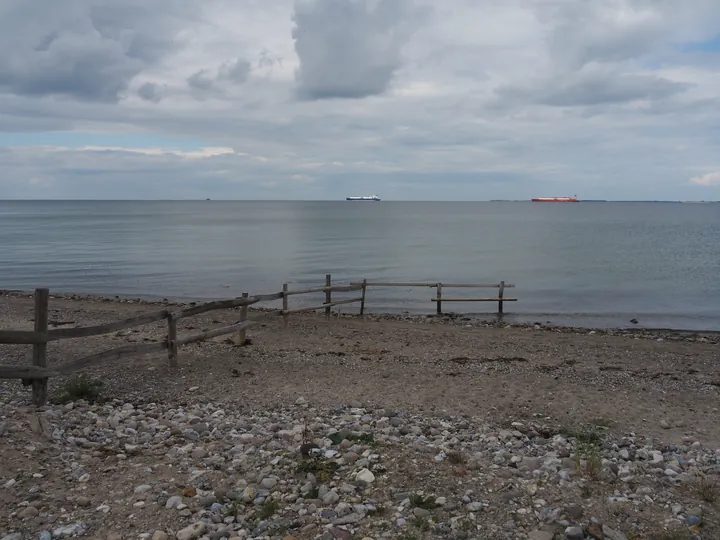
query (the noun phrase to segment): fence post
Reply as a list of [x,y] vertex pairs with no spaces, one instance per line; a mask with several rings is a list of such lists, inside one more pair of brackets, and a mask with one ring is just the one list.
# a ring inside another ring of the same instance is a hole
[[442,285],[439,281],[437,284],[437,293],[436,297],[437,301],[436,303],[437,305],[437,313],[438,315],[442,314],[442,301],[441,303],[442,295]]
[[498,306],[498,313],[502,315],[503,313],[503,299],[505,283],[504,281],[501,281],[499,286],[499,290],[498,299],[499,297]]
[[171,368],[176,368],[178,364],[177,361],[178,352],[177,339],[177,319],[173,313],[169,313],[167,318],[168,322],[168,354],[169,364]]
[[[34,327],[35,332],[41,332],[47,336],[48,326],[49,288],[40,288],[35,290]],[[32,401],[35,406],[42,406],[46,403],[47,393],[47,378],[32,380]],[[47,367],[47,340],[42,343],[33,344],[33,366],[44,368]]]
[[360,315],[362,316],[364,315],[365,303],[366,292],[367,284],[367,279],[364,279],[362,283],[362,293],[361,298]]
[[[331,294],[331,290],[328,288],[331,287],[331,273],[326,275],[325,285],[327,288],[325,292],[325,303],[328,304],[332,303]],[[329,305],[325,309],[325,315],[329,320],[331,313],[331,306]]]
[[282,297],[283,305],[283,314],[282,312],[284,326],[287,327],[288,323],[288,316],[287,312],[289,308],[288,295],[288,284],[284,282],[283,287],[283,299]]
[[[246,329],[242,329],[235,335],[233,340],[236,346],[241,346],[245,345],[246,341]],[[248,311],[248,305],[243,305],[240,309],[240,321],[244,323],[247,319]],[[242,294],[242,298],[248,298],[249,294],[250,293],[244,292]]]

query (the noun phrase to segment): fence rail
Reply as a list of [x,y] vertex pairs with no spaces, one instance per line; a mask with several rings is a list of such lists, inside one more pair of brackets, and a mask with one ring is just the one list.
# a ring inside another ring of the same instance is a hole
[[[46,402],[48,379],[111,361],[116,361],[129,357],[166,351],[170,367],[177,367],[178,347],[232,334],[232,342],[239,346],[246,344],[246,331],[257,322],[248,320],[248,307],[257,303],[282,300],[282,309],[270,314],[282,317],[284,324],[288,325],[288,315],[302,312],[324,310],[326,318],[331,316],[333,306],[360,303],[359,315],[364,315],[368,287],[423,287],[436,288],[436,296],[430,300],[435,303],[438,314],[442,313],[442,302],[498,302],[498,313],[503,314],[503,303],[518,299],[504,297],[504,289],[516,286],[502,282],[498,284],[446,284],[439,282],[372,282],[366,281],[333,285],[331,275],[327,273],[324,286],[290,291],[287,283],[283,285],[282,292],[250,296],[247,292],[238,298],[215,301],[176,310],[165,309],[132,317],[120,321],[85,327],[56,329],[48,330],[49,292],[47,288],[36,289],[34,295],[34,330],[0,330],[0,344],[16,344],[33,345],[32,364],[24,366],[0,365],[0,379],[21,379],[24,385],[32,385],[32,400],[35,405],[40,406]],[[167,320],[167,337],[158,342],[125,345],[79,358],[50,368],[47,367],[47,344],[54,341],[103,335]],[[190,317],[217,310],[223,310],[240,308],[239,321],[231,325],[208,330],[188,336],[178,337],[177,321]],[[498,288],[498,296],[490,298],[442,298],[442,288]],[[324,300],[322,304],[289,308],[289,297],[324,292]],[[357,297],[334,299],[332,293],[343,293],[361,291],[361,295]]]

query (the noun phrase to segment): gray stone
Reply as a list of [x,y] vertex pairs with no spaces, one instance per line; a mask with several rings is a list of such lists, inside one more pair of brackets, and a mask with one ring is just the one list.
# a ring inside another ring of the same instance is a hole
[[205,523],[199,522],[182,529],[177,532],[176,535],[177,540],[196,540],[206,533],[207,527]]
[[584,512],[583,508],[579,506],[570,506],[566,508],[566,513],[574,520],[578,520],[583,516]]
[[567,527],[565,530],[565,536],[567,540],[584,540],[585,534],[581,527]]
[[22,533],[12,533],[3,537],[0,540],[22,540]]
[[163,531],[159,530],[156,530],[152,536],[151,540],[167,540],[169,539],[169,535]]
[[151,490],[152,486],[145,484],[147,485],[141,485],[136,487],[134,491],[135,494],[143,494]]
[[333,522],[334,525],[342,525],[353,524],[358,522],[364,517],[360,514],[356,513],[351,513],[345,516],[335,519]]
[[523,457],[521,462],[518,467],[520,469],[532,471],[538,470],[542,465],[542,461],[540,458],[532,457]]
[[52,534],[48,531],[42,531],[39,536],[39,540],[52,540]]
[[169,509],[177,508],[181,503],[182,505],[182,497],[178,496],[171,496],[167,501],[165,505],[166,508]]
[[75,499],[75,503],[79,506],[84,507],[90,506],[91,502],[90,498],[84,496],[80,496]]
[[471,502],[466,505],[466,509],[470,512],[477,512],[482,510],[483,508],[483,504],[479,502]]
[[33,518],[39,515],[39,510],[33,506],[29,506],[24,509],[17,514],[21,518]]
[[606,525],[603,525],[602,530],[607,540],[628,540],[626,535],[618,531],[612,529]]
[[402,419],[398,417],[391,417],[389,421],[391,426],[396,427],[400,427],[404,424],[403,423]]
[[427,510],[422,508],[417,507],[413,509],[413,514],[417,517],[422,518],[426,518],[430,516],[431,515],[430,511]]
[[277,484],[278,483],[276,479],[272,478],[264,478],[261,483],[262,486],[267,489],[273,489]]
[[340,500],[340,496],[338,494],[335,490],[332,490],[326,494],[323,498],[323,502],[326,504],[335,504]]
[[553,540],[554,536],[551,532],[537,530],[529,533],[528,536],[528,540]]
[[80,536],[84,535],[87,529],[86,525],[83,523],[78,522],[56,528],[53,532],[53,538],[64,538],[74,536]]

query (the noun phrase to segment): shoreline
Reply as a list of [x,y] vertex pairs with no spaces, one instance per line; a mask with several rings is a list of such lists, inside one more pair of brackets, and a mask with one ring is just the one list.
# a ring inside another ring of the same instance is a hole
[[[358,314],[333,312],[332,317],[352,320],[403,321],[418,324],[441,324],[490,328],[505,328],[530,329],[556,333],[561,333],[636,337],[642,339],[668,339],[672,340],[691,339],[714,344],[720,343],[720,330],[703,330],[643,327],[611,327],[556,325],[551,323],[506,321],[503,316],[496,315],[492,316],[461,313],[425,314],[397,313],[369,313],[363,316]],[[132,296],[73,293],[54,293],[51,289],[50,299],[107,304],[150,306],[168,306],[187,307],[215,301],[220,299],[189,300],[171,299],[155,299]],[[0,297],[17,298],[32,298],[34,291],[0,289]],[[277,308],[250,306],[248,311],[258,313],[269,313],[278,312]],[[302,317],[320,316],[320,311],[298,314]],[[511,319],[518,314],[511,314],[505,316]],[[521,316],[531,318],[531,314]],[[297,313],[290,317],[298,317]]]

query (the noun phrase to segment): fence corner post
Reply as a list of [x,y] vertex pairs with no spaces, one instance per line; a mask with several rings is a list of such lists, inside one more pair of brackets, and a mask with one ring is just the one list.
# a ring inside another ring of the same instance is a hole
[[[326,287],[325,294],[325,304],[332,304],[331,285],[331,274],[326,274],[325,287]],[[330,318],[332,306],[328,305],[325,309],[325,315],[328,320]]]
[[366,295],[367,283],[367,279],[363,279],[362,286],[361,302],[360,309],[360,315],[364,317],[365,303]]
[[[34,313],[34,331],[45,334],[46,337],[44,342],[33,345],[33,355],[32,362],[33,366],[44,368],[47,367],[47,340],[48,324],[49,302],[49,289],[45,288],[40,288],[35,290],[34,297],[35,302]],[[47,397],[47,378],[32,379],[32,401],[35,406],[39,407],[45,405]]]
[[282,299],[283,303],[283,308],[282,314],[284,327],[288,327],[288,314],[287,312],[289,308],[288,293],[288,284],[284,282],[283,287],[283,295]]
[[436,306],[436,311],[437,315],[441,315],[442,313],[442,283],[438,282],[437,285]]
[[498,314],[502,315],[503,313],[503,298],[504,294],[505,282],[501,281],[499,286],[498,303]]
[[171,368],[176,368],[178,365],[177,358],[178,354],[177,337],[177,317],[172,313],[168,313],[168,334],[167,338],[168,342],[168,354],[169,364]]
[[[233,343],[237,346],[241,346],[245,345],[246,341],[246,329],[243,328],[234,335],[232,339]],[[248,311],[248,305],[243,305],[240,309],[240,321],[244,323],[247,319]],[[242,294],[242,298],[248,298],[249,294],[250,293],[244,292]]]

